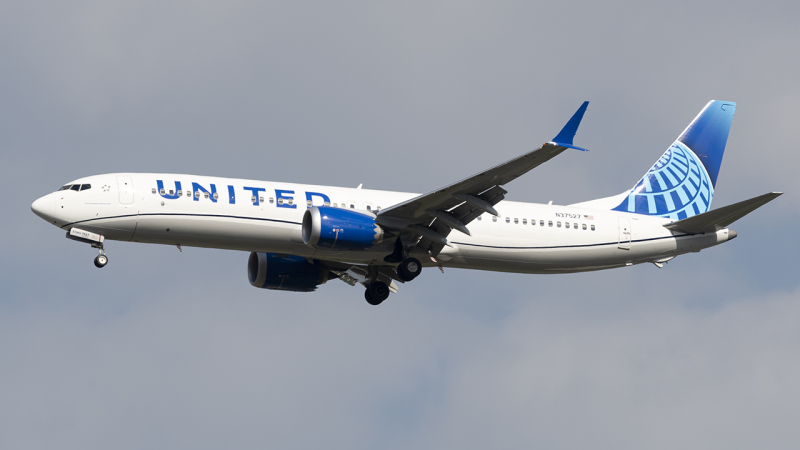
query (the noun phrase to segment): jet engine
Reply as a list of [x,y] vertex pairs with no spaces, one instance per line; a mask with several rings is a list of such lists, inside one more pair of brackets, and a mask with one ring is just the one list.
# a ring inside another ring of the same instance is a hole
[[306,258],[298,256],[269,253],[251,252],[248,262],[248,278],[251,285],[260,288],[291,291],[308,292],[316,290],[317,286],[325,283],[328,279],[328,270],[317,263],[309,262]]
[[315,248],[342,250],[365,250],[383,241],[384,231],[375,221],[375,216],[346,209],[322,206],[324,207],[312,207],[305,212],[302,224],[302,236],[305,244]]

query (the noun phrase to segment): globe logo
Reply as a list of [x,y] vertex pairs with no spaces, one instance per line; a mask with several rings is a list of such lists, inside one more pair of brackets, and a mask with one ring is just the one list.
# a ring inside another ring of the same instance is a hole
[[695,153],[680,141],[675,141],[647,173],[634,187],[626,199],[613,210],[663,217],[678,220],[707,212],[710,206],[714,189],[707,171]]

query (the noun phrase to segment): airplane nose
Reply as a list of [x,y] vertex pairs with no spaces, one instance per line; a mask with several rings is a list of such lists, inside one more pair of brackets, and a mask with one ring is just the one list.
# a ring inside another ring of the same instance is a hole
[[31,204],[31,209],[36,215],[49,222],[53,220],[54,216],[55,204],[55,198],[51,195],[47,195],[36,200]]

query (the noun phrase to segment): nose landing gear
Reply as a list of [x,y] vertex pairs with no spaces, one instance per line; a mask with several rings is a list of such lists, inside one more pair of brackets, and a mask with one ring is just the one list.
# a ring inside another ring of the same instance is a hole
[[103,235],[98,234],[76,228],[72,228],[66,233],[66,237],[69,239],[84,243],[90,244],[92,248],[97,248],[99,251],[99,255],[94,260],[94,265],[98,268],[102,268],[108,263],[108,259],[105,255],[104,245],[103,243],[105,239]]
[[94,247],[98,247],[99,249],[99,254],[94,260],[94,265],[98,268],[102,268],[108,263],[108,259],[105,255],[105,252],[101,242],[99,246],[95,245],[91,245]]

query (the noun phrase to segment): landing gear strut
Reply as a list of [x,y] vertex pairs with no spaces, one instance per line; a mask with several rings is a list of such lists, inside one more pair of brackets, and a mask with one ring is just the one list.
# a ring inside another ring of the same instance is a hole
[[378,305],[388,298],[390,291],[388,286],[386,283],[379,281],[375,281],[369,285],[365,291],[365,298],[370,305]]
[[421,273],[422,267],[420,261],[415,258],[410,258],[405,259],[398,265],[397,272],[399,278],[404,281],[410,281],[414,279]]

